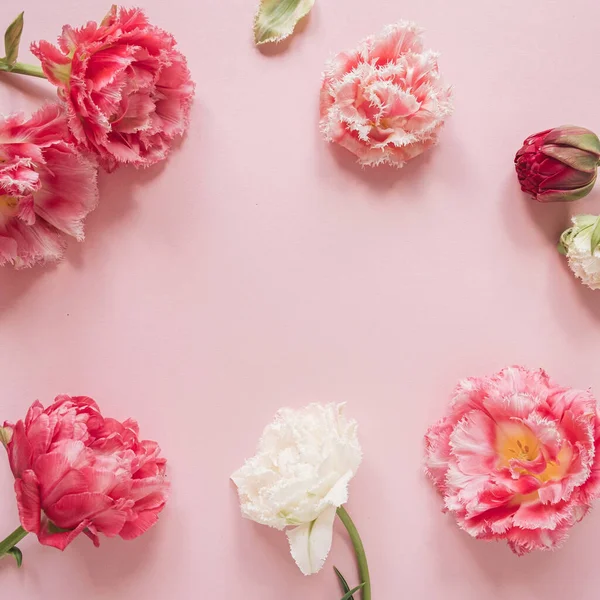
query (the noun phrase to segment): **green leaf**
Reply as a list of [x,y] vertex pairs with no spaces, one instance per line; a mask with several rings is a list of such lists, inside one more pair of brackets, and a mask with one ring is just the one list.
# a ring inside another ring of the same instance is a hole
[[5,41],[5,50],[6,54],[4,60],[7,65],[11,66],[16,62],[18,55],[19,47],[24,21],[24,14],[22,11],[15,20],[10,24],[5,33],[4,39]]
[[341,600],[348,600],[352,598],[353,594],[360,590],[363,586],[364,588],[365,583],[362,583],[351,590],[350,590],[343,596]]
[[6,553],[12,555],[15,559],[19,568],[22,566],[23,555],[19,548],[16,546],[13,547]]
[[269,42],[278,42],[291,35],[298,21],[307,15],[313,7],[315,0],[260,0],[259,8],[255,18],[254,31],[255,43],[258,45]]
[[597,247],[600,245],[600,216],[596,222],[592,230],[591,237],[591,251],[592,255]]
[[[346,580],[339,570],[334,566],[333,568],[339,580],[342,587],[344,593],[350,592],[350,588]],[[352,596],[349,600],[353,600]]]

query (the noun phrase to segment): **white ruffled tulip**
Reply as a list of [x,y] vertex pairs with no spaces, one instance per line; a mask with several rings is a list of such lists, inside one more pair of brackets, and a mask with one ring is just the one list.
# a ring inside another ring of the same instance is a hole
[[242,513],[246,518],[281,530],[292,525],[287,534],[292,555],[302,572],[307,575],[318,572],[323,565],[332,544],[333,526],[337,508],[348,500],[348,485],[363,458],[357,436],[357,424],[343,415],[344,404],[319,405],[315,403],[301,409],[281,409],[271,424],[266,427],[258,445],[257,453],[231,476],[238,489]]
[[596,245],[600,239],[598,236],[600,232],[600,217],[593,215],[578,215],[572,218],[573,226],[562,234],[559,249],[567,256],[570,269],[583,283],[593,290],[600,289],[600,248]]

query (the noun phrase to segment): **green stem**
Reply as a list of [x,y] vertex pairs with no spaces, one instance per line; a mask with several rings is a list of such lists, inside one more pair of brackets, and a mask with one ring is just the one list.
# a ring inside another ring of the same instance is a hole
[[0,71],[2,71],[19,74],[42,78],[47,78],[43,71],[41,67],[24,63],[17,62],[11,65],[0,63]]
[[0,558],[6,554],[10,550],[15,546],[29,533],[21,527],[18,527],[16,530],[0,542]]
[[353,545],[356,554],[361,582],[365,584],[361,591],[362,593],[362,600],[371,600],[371,586],[369,570],[366,555],[362,541],[355,525],[344,507],[340,506],[337,510],[337,514],[347,530]]

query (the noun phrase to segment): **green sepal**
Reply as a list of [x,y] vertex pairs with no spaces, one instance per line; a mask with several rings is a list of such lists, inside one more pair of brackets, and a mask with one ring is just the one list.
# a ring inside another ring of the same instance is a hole
[[575,229],[574,227],[571,227],[562,232],[560,236],[559,241],[557,245],[557,249],[559,253],[563,255],[567,255],[568,247],[571,240],[573,236]]
[[600,216],[593,227],[591,235],[591,254],[593,255],[595,250],[600,244]]
[[558,243],[556,249],[557,247],[557,250],[561,255],[566,256],[567,254],[567,250],[562,240],[562,235],[561,238]]
[[9,26],[6,31],[4,36],[5,46],[5,56],[2,62],[10,67],[17,61],[19,48],[24,22],[24,14],[22,11],[13,22]]
[[21,550],[16,546],[7,551],[7,555],[12,555],[15,559],[18,567],[20,568],[22,566],[23,556]]

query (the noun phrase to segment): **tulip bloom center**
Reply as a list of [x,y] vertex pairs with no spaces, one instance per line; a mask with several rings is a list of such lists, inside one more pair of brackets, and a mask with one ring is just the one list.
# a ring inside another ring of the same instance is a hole
[[18,199],[13,196],[4,195],[0,195],[0,214],[6,216],[11,217],[15,215],[17,211],[16,210],[18,206]]
[[[496,448],[498,456],[498,468],[509,468],[515,479],[521,476],[531,476],[542,482],[561,480],[567,472],[571,462],[573,454],[570,444],[564,442],[555,457],[550,457],[548,451],[530,428],[521,423],[510,422],[497,425],[496,438]],[[538,498],[538,491],[533,494]]]

